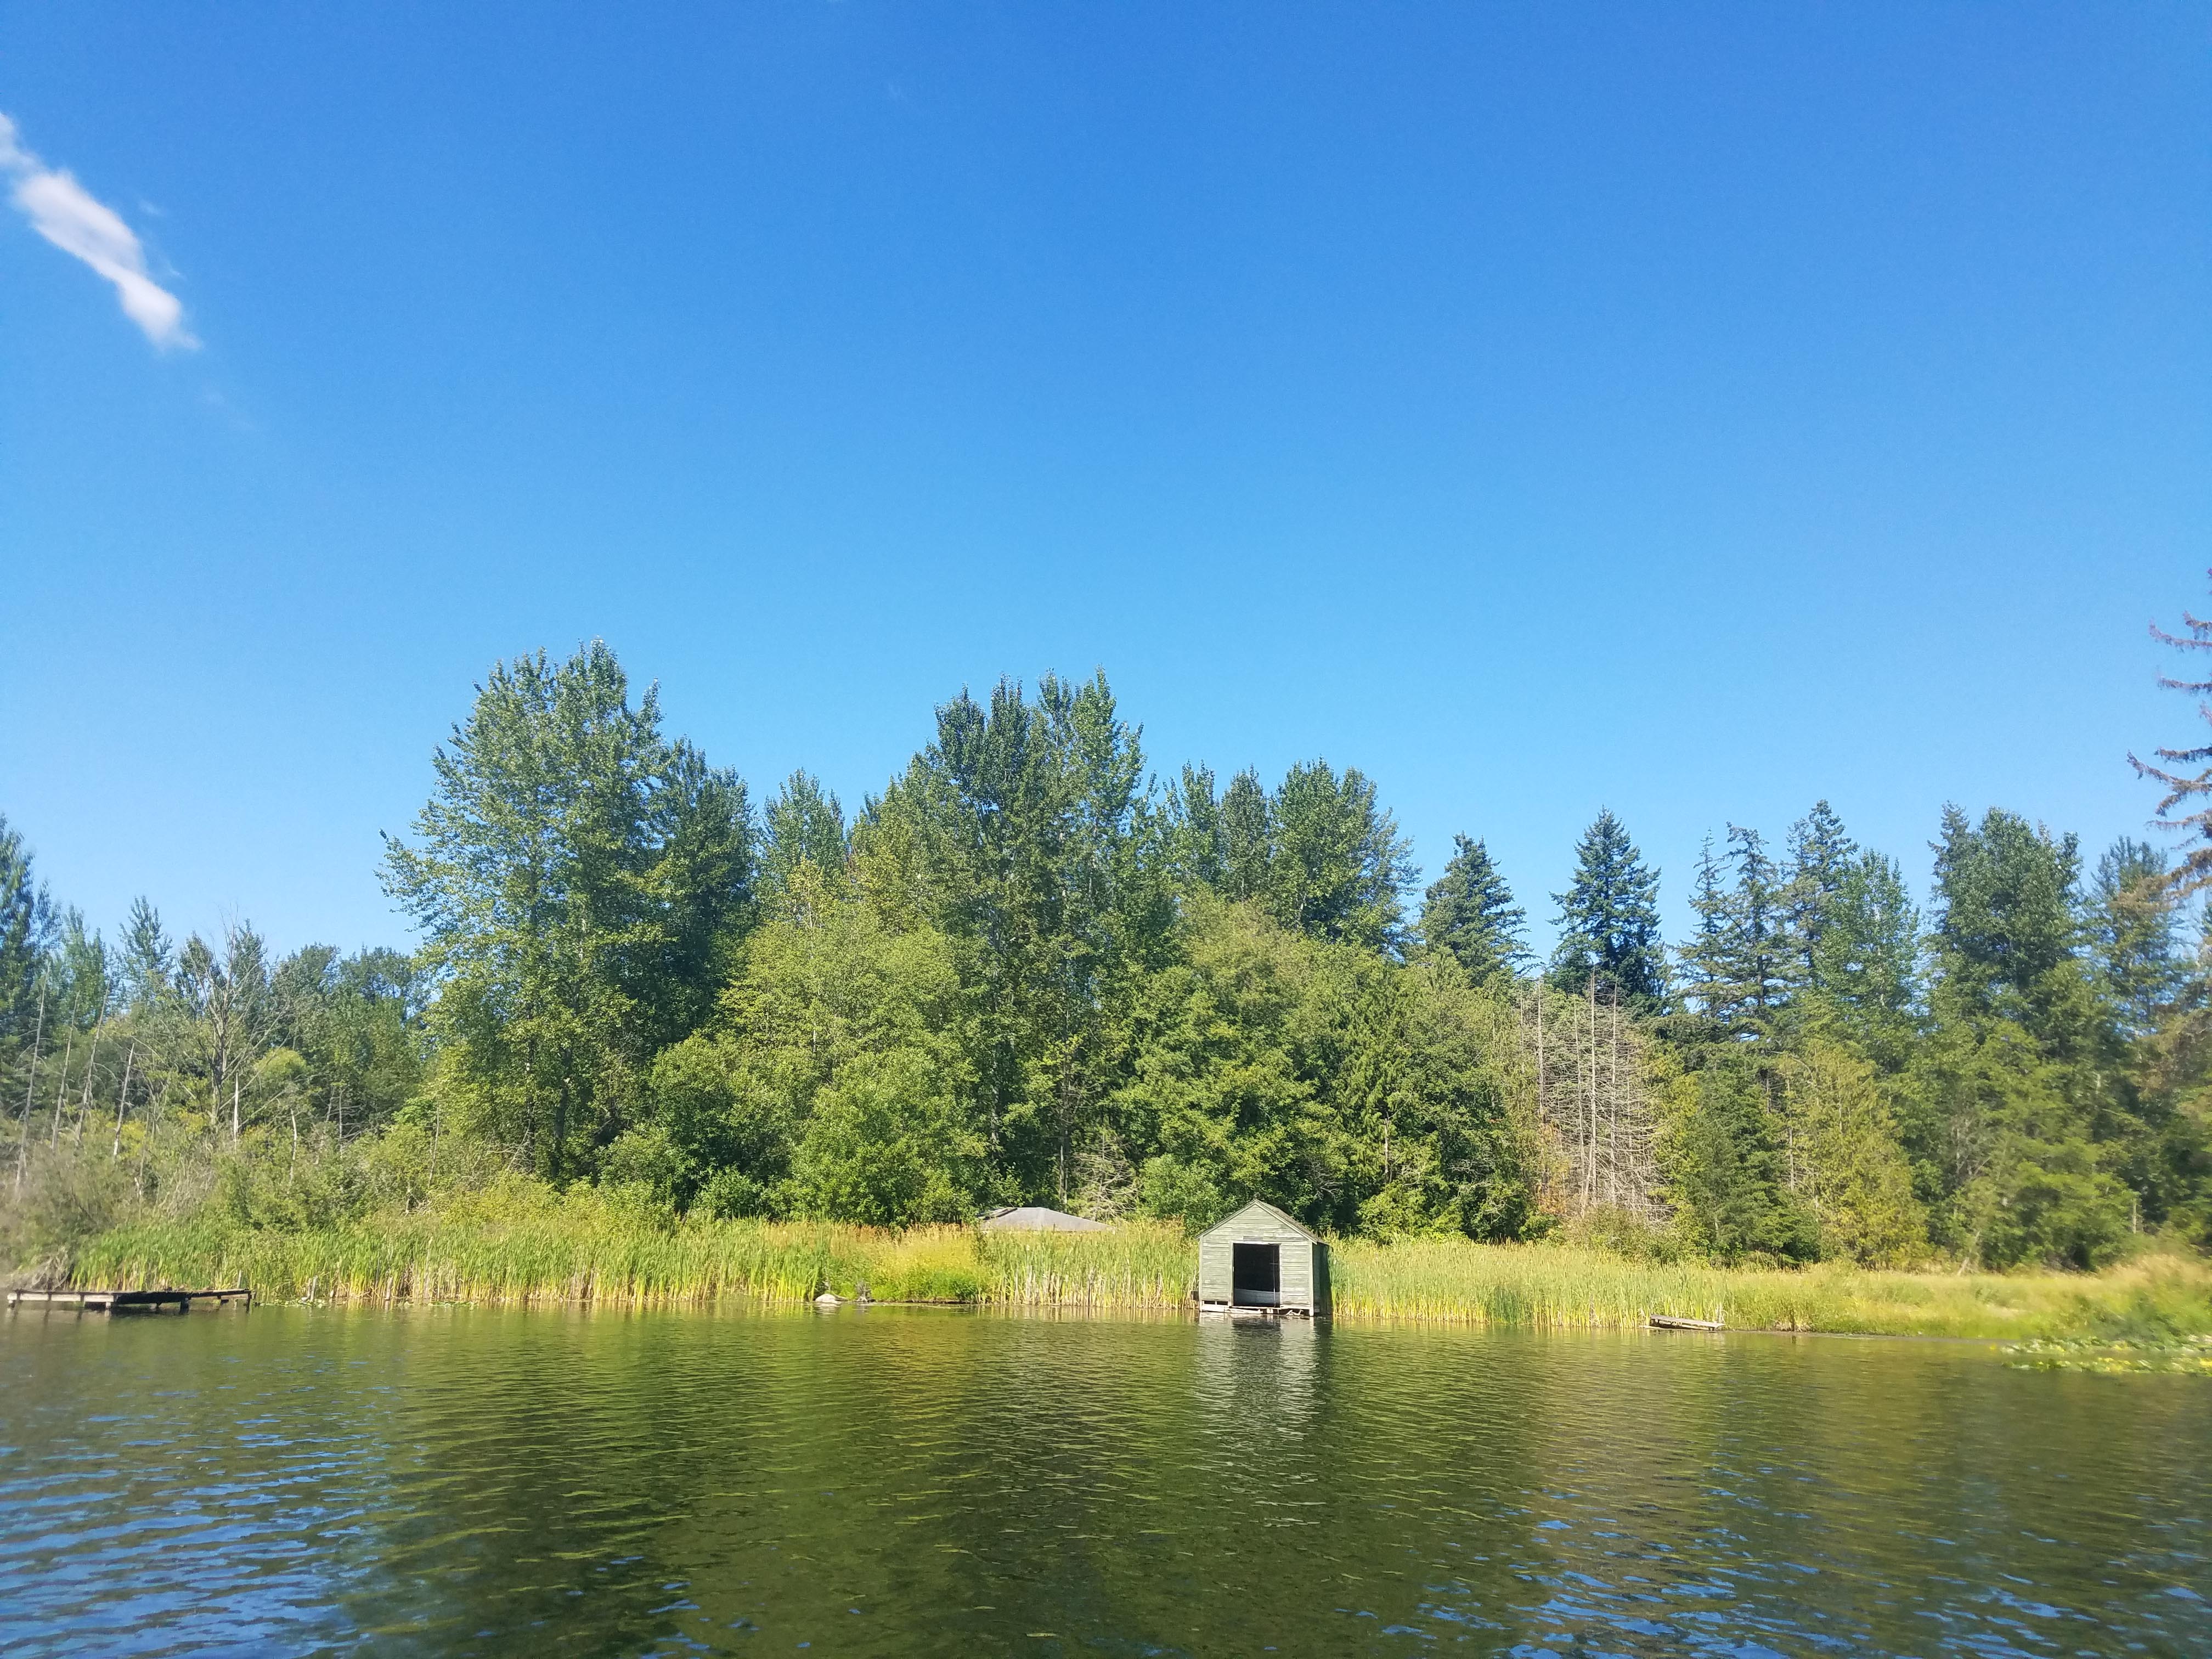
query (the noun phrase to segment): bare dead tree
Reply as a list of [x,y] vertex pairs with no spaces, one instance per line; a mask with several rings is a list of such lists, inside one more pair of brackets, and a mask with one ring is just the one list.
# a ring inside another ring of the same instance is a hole
[[119,1160],[121,1133],[126,1113],[128,1091],[135,1062],[137,1044],[134,1041],[130,1050],[118,1096],[118,1106],[110,1162]]
[[73,1150],[82,1149],[84,1122],[90,1105],[100,1036],[104,1031],[104,1017],[96,1023],[80,1097],[80,1101],[73,1127]]
[[[2212,885],[2212,744],[2180,748],[2159,747],[2153,752],[2161,765],[2143,762],[2131,751],[2127,758],[2137,774],[2163,785],[2166,792],[2155,809],[2159,827],[2195,839],[2169,879],[2176,894],[2186,896]],[[2212,651],[2212,622],[2183,612],[2186,637],[2170,634],[2153,623],[2149,631],[2154,639],[2182,653]],[[2182,691],[2197,697],[2199,715],[2212,723],[2212,678],[2182,679],[2161,674],[2156,682],[2161,688]],[[2194,808],[2179,817],[2172,816],[2173,809],[2186,805]],[[2194,768],[2193,772],[2172,769]]]
[[50,1133],[50,1150],[58,1148],[58,1124],[65,1100],[70,1060],[73,1057],[74,1032],[72,1029],[66,1046],[64,1060],[61,1078],[58,1085]]
[[1559,997],[1569,1017],[1560,1022],[1544,1004],[1560,994],[1534,987],[1522,1006],[1521,1030],[1534,1077],[1536,1117],[1546,1155],[1542,1181],[1546,1206],[1556,1213],[1584,1215],[1597,1208],[1617,1208],[1648,1220],[1657,1214],[1655,1128],[1644,1084],[1644,1036],[1614,994],[1601,994],[1588,985],[1575,1004]]
[[1583,1051],[1587,1094],[1587,1115],[1584,1121],[1583,1208],[1586,1212],[1595,1200],[1598,1180],[1596,1153],[1598,1133],[1596,1007],[1597,974],[1592,972],[1586,980],[1587,1038]]
[[15,1188],[19,1193],[27,1174],[29,1123],[42,1042],[45,991],[41,987],[33,1045],[27,1079],[20,1131],[19,1147],[15,1181]]

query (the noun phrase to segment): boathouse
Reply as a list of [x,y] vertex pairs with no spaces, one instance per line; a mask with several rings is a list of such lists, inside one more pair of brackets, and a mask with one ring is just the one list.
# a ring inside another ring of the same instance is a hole
[[1248,1308],[1316,1316],[1330,1310],[1326,1243],[1285,1212],[1262,1200],[1254,1200],[1200,1237],[1199,1291],[1201,1310],[1231,1310]]

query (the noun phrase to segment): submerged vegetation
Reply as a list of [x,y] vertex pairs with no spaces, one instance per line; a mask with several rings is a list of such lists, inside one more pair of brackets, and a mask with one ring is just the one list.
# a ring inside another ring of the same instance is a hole
[[[1267,783],[1191,764],[1158,778],[1103,677],[954,697],[921,751],[854,815],[802,771],[759,809],[744,782],[662,731],[658,704],[600,646],[499,665],[434,761],[434,787],[408,838],[386,837],[386,887],[421,933],[416,952],[307,948],[277,959],[250,926],[177,944],[142,899],[113,946],[46,894],[21,835],[0,822],[0,1093],[15,1133],[0,1189],[0,1266],[48,1274],[249,1278],[278,1294],[788,1298],[865,1284],[878,1299],[1181,1306],[1192,1230],[1260,1195],[1339,1239],[1340,1311],[1601,1326],[1674,1310],[1787,1328],[2073,1332],[2137,1294],[2202,1308],[2202,1285],[2179,1261],[2212,1240],[2212,968],[2187,903],[2212,867],[2124,839],[2086,871],[2076,842],[2007,811],[1945,812],[1924,914],[1893,858],[1858,846],[1825,801],[1790,828],[1784,848],[1732,824],[1692,880],[1692,936],[1669,949],[1657,921],[1658,878],[1611,811],[1582,837],[1548,960],[1530,956],[1522,906],[1481,840],[1465,836],[1425,890],[1373,781],[1316,759]],[[1043,1202],[1121,1224],[1110,1242],[976,1240],[960,1225],[986,1205]],[[2195,775],[2159,771],[2172,808],[2212,788]]]
[[2081,1370],[2109,1374],[2161,1373],[2212,1376],[2212,1336],[2200,1335],[2184,1338],[2104,1340],[2096,1338],[2033,1339],[2007,1346],[2008,1363],[2017,1369]]

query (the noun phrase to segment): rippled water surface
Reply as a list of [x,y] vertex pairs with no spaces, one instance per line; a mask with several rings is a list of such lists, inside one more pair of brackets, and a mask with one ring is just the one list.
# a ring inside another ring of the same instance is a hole
[[173,1316],[0,1316],[0,1648],[12,1653],[188,1652],[1021,1654],[1769,1653],[2212,1653],[2212,1386],[2197,1378],[2015,1372],[1978,1346],[1766,1337],[1538,1336],[1422,1328],[1049,1319],[885,1309],[804,1314],[264,1309]]

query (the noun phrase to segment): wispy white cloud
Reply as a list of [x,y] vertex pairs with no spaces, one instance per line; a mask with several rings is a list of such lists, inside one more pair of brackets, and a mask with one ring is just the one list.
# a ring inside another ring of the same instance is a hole
[[18,128],[8,116],[0,113],[0,171],[12,181],[11,200],[40,236],[79,259],[115,287],[123,311],[158,348],[196,349],[199,343],[185,326],[182,303],[149,276],[143,244],[118,214],[86,191],[69,171],[51,168],[18,142]]

